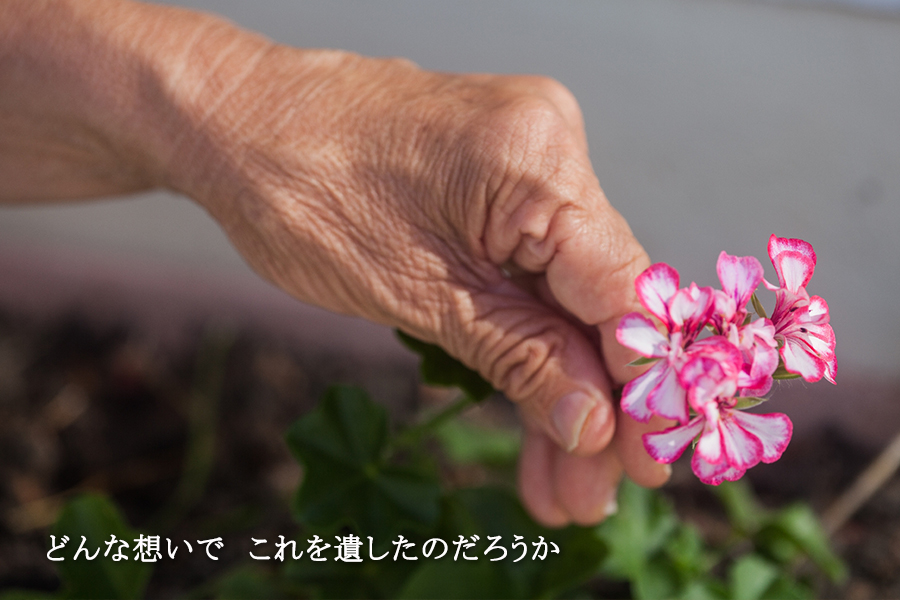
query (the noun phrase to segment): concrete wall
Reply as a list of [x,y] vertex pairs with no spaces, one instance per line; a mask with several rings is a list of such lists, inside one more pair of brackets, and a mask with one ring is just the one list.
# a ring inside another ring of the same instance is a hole
[[[766,264],[765,245],[770,233],[809,240],[818,252],[819,266],[809,290],[830,302],[843,381],[897,380],[900,360],[900,234],[900,19],[889,15],[822,8],[809,4],[762,3],[733,0],[626,0],[595,2],[295,1],[192,0],[175,3],[217,12],[286,44],[343,48],[366,54],[406,56],[429,69],[543,74],[555,77],[574,90],[585,113],[594,166],[609,198],[628,219],[654,259],[668,261],[681,271],[683,280],[715,284],[715,258],[722,248],[734,254],[754,254]],[[84,291],[97,263],[103,266],[103,281],[126,281],[150,291],[168,282],[173,289],[195,288],[188,296],[199,302],[212,288],[249,306],[277,305],[291,319],[318,313],[299,308],[250,274],[213,223],[191,203],[159,192],[122,202],[0,210],[0,294],[52,304],[73,286]],[[382,330],[335,318],[321,327],[367,332],[387,348],[393,344]],[[49,277],[33,281],[43,267],[70,281],[67,288]]]

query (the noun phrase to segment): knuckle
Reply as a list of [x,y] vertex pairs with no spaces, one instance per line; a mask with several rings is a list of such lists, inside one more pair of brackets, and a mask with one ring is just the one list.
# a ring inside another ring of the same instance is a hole
[[557,80],[549,77],[540,76],[535,78],[535,84],[537,89],[562,111],[568,114],[580,114],[580,107],[573,93],[564,85]]
[[574,96],[561,84],[552,78],[533,76],[493,78],[488,82],[475,83],[467,79],[471,87],[479,91],[477,109],[463,112],[467,115],[465,130],[479,155],[490,158],[496,165],[505,169],[521,167],[526,172],[533,172],[535,168],[548,163],[556,163],[562,155],[578,156],[580,143],[572,127],[571,113],[578,110]]
[[[549,385],[554,365],[560,361],[565,344],[565,338],[547,323],[543,328],[509,336],[494,348],[494,355],[490,363],[489,378],[514,401],[521,401],[538,396]],[[531,323],[528,328],[534,328]]]
[[546,136],[556,135],[566,130],[565,123],[559,110],[551,100],[539,95],[526,95],[511,102],[500,111],[501,124],[505,124],[515,132],[526,132],[540,141],[546,140]]
[[390,57],[385,59],[384,58],[385,63],[397,69],[410,70],[419,70],[419,65],[410,59],[403,57]]
[[486,113],[487,123],[477,123],[478,128],[486,124],[486,131],[494,132],[494,139],[502,147],[494,149],[501,152],[512,150],[544,150],[548,145],[555,144],[568,137],[568,130],[560,112],[549,99],[537,94],[517,94],[493,107]]
[[513,99],[489,112],[486,123],[478,125],[485,134],[480,148],[502,175],[502,181],[537,184],[553,177],[570,156],[575,154],[572,136],[562,117],[549,101],[537,96],[530,95]]
[[546,109],[546,104],[533,107],[529,107],[519,115],[518,127],[507,140],[507,175],[525,184],[529,184],[537,195],[553,195],[564,190],[556,189],[560,185],[567,187],[580,182],[583,169],[577,143],[571,132],[558,112]]

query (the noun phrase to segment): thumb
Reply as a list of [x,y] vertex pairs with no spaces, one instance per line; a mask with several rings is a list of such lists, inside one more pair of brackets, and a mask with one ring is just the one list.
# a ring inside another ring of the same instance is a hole
[[610,385],[596,348],[582,332],[557,312],[523,291],[510,281],[503,280],[489,291],[471,295],[471,318],[458,320],[445,347],[478,371],[520,407],[520,411],[532,427],[540,428],[563,449],[582,455],[594,454],[608,445],[612,437],[615,423],[615,412],[610,393]]

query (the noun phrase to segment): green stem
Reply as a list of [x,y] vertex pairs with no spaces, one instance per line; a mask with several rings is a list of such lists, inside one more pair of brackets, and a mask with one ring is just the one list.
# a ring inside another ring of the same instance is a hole
[[157,516],[154,523],[156,529],[168,531],[178,524],[201,499],[214,464],[218,410],[219,401],[222,394],[227,359],[236,338],[232,331],[208,325],[203,335],[197,357],[193,385],[187,400],[187,413],[188,437],[181,477],[173,494]]
[[762,318],[768,318],[765,310],[762,304],[754,292],[751,296],[751,302],[754,309],[758,316]]
[[444,423],[461,413],[470,406],[477,402],[467,394],[461,393],[456,400],[421,423],[410,427],[397,434],[392,441],[392,447],[409,445],[418,441],[426,435],[434,431]]

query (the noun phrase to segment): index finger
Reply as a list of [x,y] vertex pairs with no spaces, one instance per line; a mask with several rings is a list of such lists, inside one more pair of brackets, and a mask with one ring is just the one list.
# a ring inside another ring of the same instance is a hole
[[[545,267],[547,285],[555,300],[565,309],[584,323],[599,328],[604,361],[611,376],[617,383],[623,384],[640,373],[625,366],[638,356],[633,351],[620,345],[616,340],[615,331],[621,317],[630,312],[643,310],[638,299],[634,284],[635,278],[650,265],[649,257],[632,232],[626,221],[607,201],[598,184],[594,183],[580,197],[578,202],[570,205],[556,215],[547,234],[547,245],[553,248]],[[524,263],[529,263],[527,246],[514,256]]]

